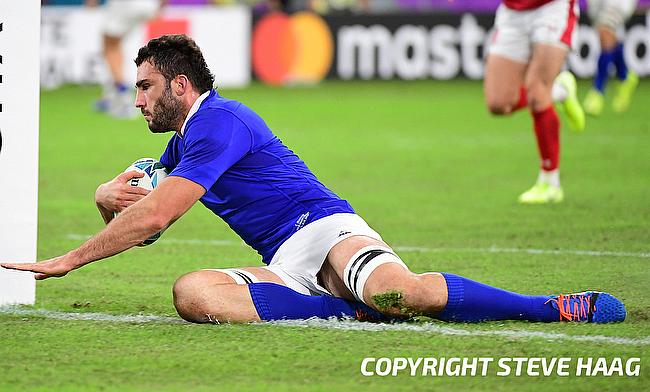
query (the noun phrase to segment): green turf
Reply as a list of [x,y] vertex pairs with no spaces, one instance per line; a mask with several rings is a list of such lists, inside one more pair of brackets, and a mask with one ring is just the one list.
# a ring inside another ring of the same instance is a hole
[[[222,94],[245,102],[262,116],[287,145],[299,154],[326,185],[350,201],[357,210],[392,246],[428,248],[401,252],[402,258],[417,272],[436,270],[453,272],[512,290],[540,294],[591,288],[609,291],[625,301],[630,315],[625,323],[614,325],[535,324],[514,322],[453,326],[470,332],[510,330],[647,339],[645,344],[616,344],[557,339],[446,335],[418,332],[371,332],[251,325],[198,325],[159,323],[146,324],[55,320],[43,317],[0,314],[0,369],[0,390],[360,390],[429,390],[446,388],[488,390],[650,390],[648,337],[650,333],[649,259],[650,245],[650,123],[650,85],[642,83],[629,113],[618,117],[608,110],[599,120],[589,119],[586,134],[562,133],[562,171],[566,202],[550,206],[519,206],[515,197],[534,183],[538,162],[529,116],[524,112],[507,119],[492,118],[485,112],[480,83],[468,82],[329,82],[314,88],[277,89],[256,85]],[[138,157],[158,157],[170,135],[151,135],[141,120],[116,121],[89,110],[98,88],[68,87],[41,94],[39,259],[57,256],[80,244],[79,236],[93,234],[103,226],[92,199],[96,186],[119,173]],[[174,316],[170,287],[179,275],[199,268],[260,265],[258,256],[204,208],[197,205],[153,246],[131,251],[72,272],[68,277],[38,282],[36,310]],[[381,357],[642,357],[641,377],[409,377],[362,377],[359,370],[363,357]],[[487,252],[489,247],[560,251],[556,254]],[[227,241],[221,246],[178,241],[195,239]],[[631,256],[570,253],[579,250],[627,253]]]

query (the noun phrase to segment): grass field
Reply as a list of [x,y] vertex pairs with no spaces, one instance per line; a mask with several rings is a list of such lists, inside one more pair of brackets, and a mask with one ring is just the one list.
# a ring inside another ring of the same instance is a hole
[[[256,325],[193,325],[175,321],[170,289],[177,276],[199,268],[260,265],[259,257],[207,210],[197,205],[150,247],[135,249],[76,271],[64,278],[38,282],[36,306],[0,312],[0,391],[102,390],[119,391],[225,390],[340,391],[455,390],[650,390],[650,177],[650,84],[642,84],[631,111],[621,117],[609,112],[589,122],[586,134],[562,133],[562,172],[566,200],[562,205],[520,206],[515,197],[534,183],[538,162],[529,116],[524,112],[507,119],[492,118],[484,110],[480,83],[468,82],[328,82],[316,88],[275,89],[258,85],[222,94],[243,101],[259,113],[288,146],[298,153],[322,181],[347,200],[395,248],[414,271],[449,271],[515,291],[540,294],[596,289],[612,292],[627,304],[628,320],[618,325],[535,324],[520,322],[498,322],[474,325],[414,324],[412,330],[363,331],[358,323],[318,326]],[[151,135],[142,120],[116,121],[89,111],[98,88],[68,87],[42,94],[38,258],[43,259],[64,253],[103,227],[92,198],[97,185],[117,175],[135,159],[146,156],[158,157],[170,135]],[[361,376],[359,367],[364,357],[605,357],[641,357],[640,377],[497,377],[494,370],[486,377]],[[118,316],[140,314],[160,317],[119,322]],[[74,315],[64,319],[69,312],[89,314],[90,321]]]

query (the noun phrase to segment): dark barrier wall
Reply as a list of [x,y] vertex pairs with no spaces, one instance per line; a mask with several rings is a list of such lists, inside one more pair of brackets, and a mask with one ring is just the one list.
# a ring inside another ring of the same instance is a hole
[[[323,74],[330,78],[349,79],[449,79],[459,77],[482,79],[484,50],[495,15],[455,14],[436,14],[428,15],[342,16],[328,16],[322,18],[323,24],[330,31],[332,44],[325,48],[314,49],[314,46],[322,45],[323,39],[310,40],[310,27],[305,25],[297,38],[301,43],[292,46],[291,50],[281,45],[275,57],[268,50],[259,64],[253,63],[253,71],[257,77],[265,80],[260,68],[277,59],[288,70],[292,69],[291,61],[298,61],[299,55],[287,56],[287,52],[298,51],[300,47],[311,47],[310,51],[322,57],[328,68]],[[642,76],[650,75],[650,54],[648,50],[650,39],[650,12],[646,15],[636,15],[630,22],[626,30],[626,57],[632,69]],[[568,66],[580,77],[591,77],[595,72],[597,58],[600,50],[597,34],[584,16],[578,29],[578,49],[569,57]],[[286,82],[316,82],[317,80],[304,80],[287,70]],[[278,33],[277,42],[287,41],[289,34],[285,31]],[[264,35],[270,41],[274,39],[267,30]],[[257,48],[253,44],[253,58]],[[288,20],[300,19],[293,15]]]
[[376,78],[387,79],[397,78],[406,80],[432,78],[437,79],[448,79],[461,76],[477,79],[483,76],[483,48],[494,19],[494,15],[450,14],[438,14],[430,15],[417,14],[413,15],[373,16],[348,18],[338,17],[325,18],[331,28],[336,44],[334,65],[329,76],[345,79],[357,78],[368,79]]

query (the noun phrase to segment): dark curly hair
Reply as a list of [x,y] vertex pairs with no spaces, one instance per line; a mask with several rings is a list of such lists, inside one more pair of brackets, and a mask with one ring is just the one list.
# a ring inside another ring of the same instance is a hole
[[200,49],[197,45],[194,40],[185,35],[164,35],[160,37],[150,40],[146,45],[139,49],[135,62],[136,66],[140,66],[143,62],[148,61],[159,70],[168,82],[172,80],[178,75],[182,74],[187,76],[195,89],[202,93],[212,89],[214,78],[207,65]]

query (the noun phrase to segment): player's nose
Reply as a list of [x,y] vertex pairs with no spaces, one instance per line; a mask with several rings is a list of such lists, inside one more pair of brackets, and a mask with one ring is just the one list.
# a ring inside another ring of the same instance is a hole
[[146,105],[146,101],[144,97],[144,92],[143,94],[140,90],[136,90],[135,102],[134,103],[135,107],[140,108],[145,107]]

